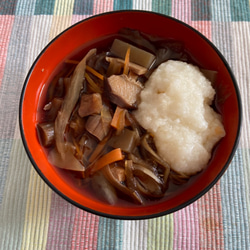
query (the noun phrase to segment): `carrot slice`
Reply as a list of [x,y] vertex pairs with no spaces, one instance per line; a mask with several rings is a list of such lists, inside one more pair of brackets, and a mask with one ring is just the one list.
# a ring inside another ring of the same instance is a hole
[[125,118],[126,112],[128,110],[118,107],[120,106],[117,106],[113,117],[111,122],[111,126],[115,128],[117,131],[117,133],[121,132],[125,126],[126,122]]
[[104,76],[98,72],[94,69],[87,65],[86,66],[86,70],[93,74],[94,75],[101,80],[104,80]]
[[89,165],[90,171],[90,173],[93,174],[93,173],[114,162],[122,160],[124,157],[123,153],[122,155],[122,150],[120,148],[116,148],[103,156],[96,161],[90,166]]
[[129,69],[129,64],[130,52],[131,48],[129,46],[126,52],[124,63],[124,65],[123,74],[128,75]]

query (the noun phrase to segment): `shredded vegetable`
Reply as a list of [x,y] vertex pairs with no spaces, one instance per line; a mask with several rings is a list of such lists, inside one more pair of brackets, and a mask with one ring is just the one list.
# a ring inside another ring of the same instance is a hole
[[91,90],[97,93],[102,93],[102,90],[100,88],[89,75],[88,73],[85,73],[85,77],[88,83],[89,83],[89,88],[90,86]]
[[93,74],[94,75],[101,80],[104,80],[104,76],[89,66],[87,64],[86,69],[86,70]]

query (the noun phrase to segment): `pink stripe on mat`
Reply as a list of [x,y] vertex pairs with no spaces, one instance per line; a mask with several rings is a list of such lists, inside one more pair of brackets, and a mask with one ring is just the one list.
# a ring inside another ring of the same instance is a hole
[[49,222],[48,236],[46,248],[47,250],[56,249],[70,249],[73,229],[73,225],[75,218],[76,211],[76,207],[72,205],[56,194],[56,193],[52,192],[51,201],[51,206]]
[[198,200],[199,217],[200,225],[200,238],[203,239],[200,243],[200,249],[208,250],[219,249],[224,249],[224,244],[223,223],[223,219],[221,198],[220,186],[218,182],[210,191]]
[[174,249],[181,249],[179,250],[186,249],[184,250],[200,249],[199,242],[200,235],[199,234],[199,220],[198,207],[197,202],[195,202],[185,208],[174,213]]
[[182,1],[178,0],[173,0],[172,3],[172,16],[184,22],[189,23],[190,23],[191,19],[191,0]]
[[94,15],[105,12],[110,11],[114,10],[113,9],[113,4],[114,0],[110,0],[102,1],[94,0],[93,7],[94,5],[93,10],[93,15]]
[[1,85],[2,79],[3,77],[6,60],[7,56],[8,46],[10,38],[15,16],[5,15],[1,15],[0,18],[0,31],[1,29],[0,36],[0,77],[0,87]]
[[70,249],[81,249],[92,250],[97,248],[98,233],[99,217],[90,213],[88,213],[80,209],[77,209],[76,212],[73,229],[72,242],[72,248]]
[[209,39],[211,40],[212,38],[211,21],[192,21],[188,24],[190,25],[194,28],[200,32]]

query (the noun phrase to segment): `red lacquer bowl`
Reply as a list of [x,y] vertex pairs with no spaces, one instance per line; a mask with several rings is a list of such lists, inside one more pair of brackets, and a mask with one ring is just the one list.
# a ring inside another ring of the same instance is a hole
[[[173,18],[151,12],[141,11],[117,11],[103,14],[86,19],[74,25],[63,32],[48,44],[38,57],[31,68],[25,81],[20,100],[20,127],[22,139],[27,153],[33,165],[39,174],[48,185],[58,194],[74,205],[91,213],[112,218],[125,219],[145,219],[160,216],[171,213],[180,209],[195,201],[203,195],[218,181],[229,165],[236,150],[239,138],[241,123],[241,103],[240,96],[236,81],[227,62],[215,46],[197,31],[186,24]],[[123,27],[127,27],[139,30],[149,34],[156,35],[168,39],[176,39],[184,42],[187,49],[196,60],[205,68],[218,71],[218,77],[216,89],[217,95],[217,107],[222,116],[223,121],[226,132],[226,136],[220,141],[207,168],[189,181],[185,188],[165,200],[155,204],[146,206],[137,206],[125,207],[117,205],[113,206],[108,205],[86,195],[73,185],[73,181],[55,167],[50,164],[43,149],[39,143],[36,131],[36,119],[39,97],[42,90],[47,88],[49,83],[54,75],[60,64],[67,58],[78,53],[85,46],[89,46],[93,40],[97,40],[105,36],[116,33]]]

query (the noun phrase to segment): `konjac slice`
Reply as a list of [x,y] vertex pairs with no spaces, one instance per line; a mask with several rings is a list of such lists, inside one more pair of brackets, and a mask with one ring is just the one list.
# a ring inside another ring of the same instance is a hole
[[112,53],[118,57],[125,59],[126,53],[129,47],[130,47],[130,61],[136,64],[140,65],[144,67],[149,68],[155,59],[155,56],[152,54],[144,50],[134,46],[130,44],[125,42],[118,39],[115,39],[112,45],[111,49],[111,53]]

